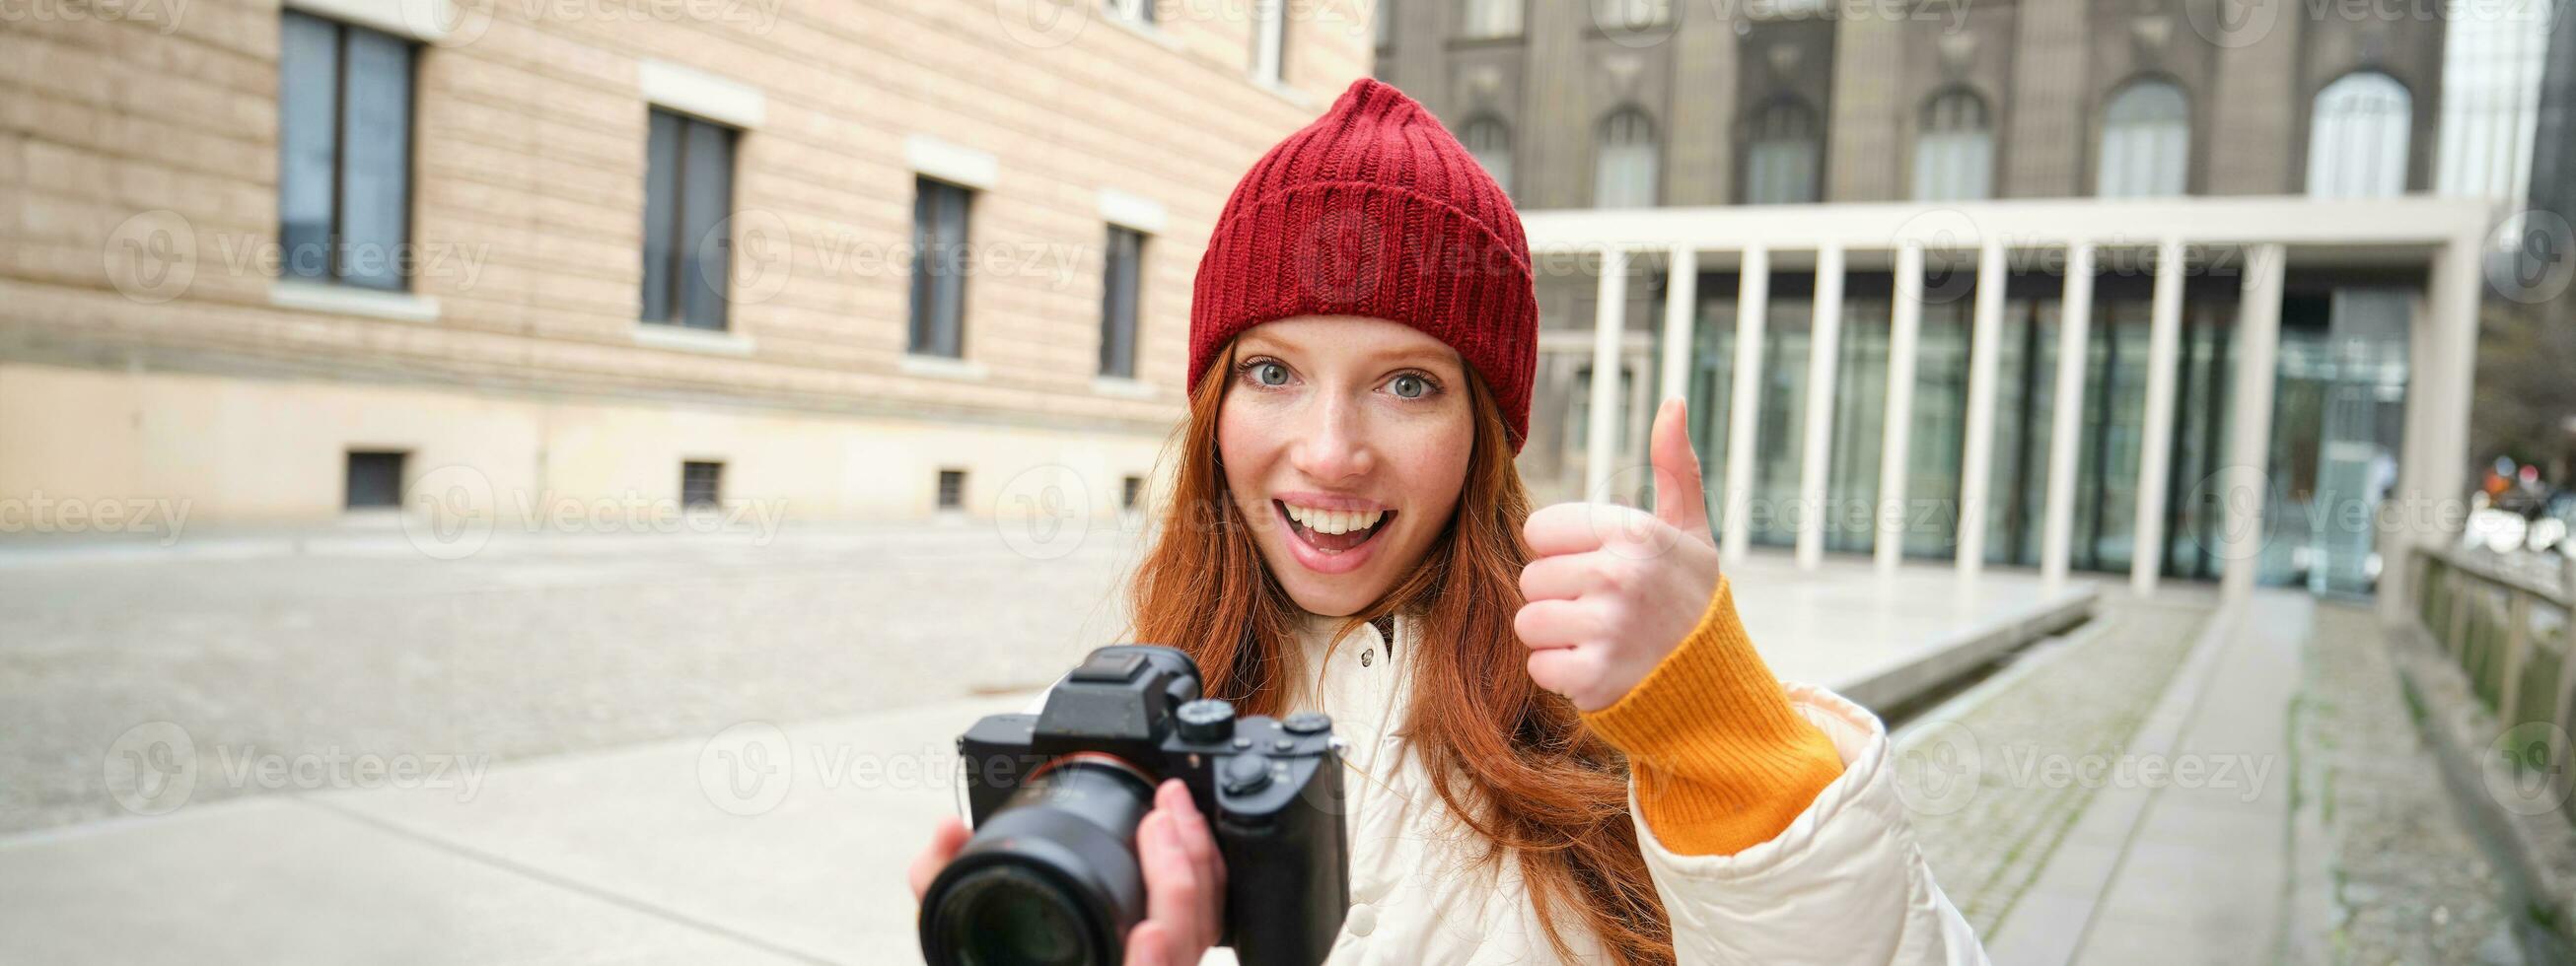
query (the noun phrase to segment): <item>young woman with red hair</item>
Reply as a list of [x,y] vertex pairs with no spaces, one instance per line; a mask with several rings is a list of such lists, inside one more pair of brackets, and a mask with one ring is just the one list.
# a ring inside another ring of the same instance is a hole
[[[1538,327],[1528,249],[1517,214],[1499,187],[1425,109],[1390,87],[1365,79],[1257,163],[1230,198],[1199,270],[1191,316],[1191,411],[1179,436],[1174,492],[1131,589],[1135,641],[1176,645],[1198,661],[1207,691],[1254,715],[1323,710],[1344,739],[1352,901],[1330,963],[1983,962],[1978,941],[1929,876],[1898,802],[1884,729],[1871,713],[1821,689],[1781,685],[1759,658],[1738,621],[1705,515],[1702,479],[1680,400],[1666,401],[1651,430],[1657,511],[1575,502],[1534,511],[1512,461],[1526,433]],[[1187,793],[1167,782],[1137,834],[1150,910],[1127,941],[1130,964],[1194,964],[1217,937],[1225,870]],[[949,819],[912,871],[916,894],[968,837]]]

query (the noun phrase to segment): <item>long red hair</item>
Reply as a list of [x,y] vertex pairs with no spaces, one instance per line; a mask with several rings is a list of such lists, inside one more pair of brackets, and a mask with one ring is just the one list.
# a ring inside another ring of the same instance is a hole
[[[1476,428],[1468,468],[1454,515],[1414,571],[1336,630],[1339,635],[1399,609],[1417,617],[1427,642],[1417,655],[1407,725],[1411,745],[1448,810],[1487,841],[1482,863],[1516,862],[1551,945],[1560,958],[1573,959],[1569,922],[1595,935],[1614,963],[1665,964],[1674,961],[1669,924],[1642,857],[1627,806],[1627,770],[1623,755],[1586,729],[1570,700],[1537,687],[1526,672],[1526,650],[1513,631],[1521,573],[1531,555],[1521,532],[1531,507],[1491,392],[1471,370],[1467,378]],[[1189,417],[1175,435],[1179,459],[1158,535],[1134,574],[1130,591],[1136,640],[1180,647],[1197,660],[1206,694],[1231,700],[1247,714],[1279,714],[1303,659],[1290,644],[1304,616],[1265,567],[1218,460],[1218,414],[1235,368],[1229,343],[1193,388]]]

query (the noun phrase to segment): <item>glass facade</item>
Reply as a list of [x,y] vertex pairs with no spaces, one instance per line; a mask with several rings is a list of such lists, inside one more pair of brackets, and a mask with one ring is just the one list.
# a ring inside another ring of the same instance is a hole
[[[2044,554],[2049,448],[2058,411],[2074,405],[2079,423],[2069,553],[2073,570],[2126,574],[2135,561],[2154,286],[2151,268],[2108,254],[2095,284],[2079,400],[2056,398],[2064,277],[2052,271],[2018,271],[2010,278],[1996,348],[1996,409],[1985,517],[1985,561],[1995,566],[2038,567]],[[2339,593],[2367,593],[2379,570],[2372,519],[2394,479],[2405,392],[2408,319],[2419,288],[2351,288],[2293,275],[2284,303],[2261,582]],[[1746,533],[1754,546],[1794,547],[1804,512],[1820,512],[1827,551],[1866,555],[1876,549],[1895,282],[1887,271],[1848,273],[1830,401],[1810,397],[1814,276],[1801,271],[1770,275]],[[2215,485],[2228,443],[2242,285],[2233,260],[2220,259],[2184,280],[2162,525],[2162,576],[2214,581],[2226,571],[2220,544],[2227,510]],[[1929,253],[1917,339],[1902,535],[1903,556],[1947,562],[1956,556],[1976,284],[1972,253]],[[1713,509],[1722,506],[1737,368],[1739,275],[1716,271],[1699,277],[1688,383],[1693,440],[1704,462]],[[1555,458],[1523,456],[1524,477],[1562,479],[1548,493],[1567,500],[1582,468],[1590,349],[1570,342],[1542,356],[1540,412],[1557,402],[1553,417],[1534,421],[1534,443],[1556,436]],[[1643,461],[1643,422],[1654,402],[1635,380],[1662,350],[1636,338],[1623,353],[1620,467]],[[1826,504],[1810,510],[1800,500],[1806,406],[1833,406]],[[1636,308],[1660,321],[1659,297]]]

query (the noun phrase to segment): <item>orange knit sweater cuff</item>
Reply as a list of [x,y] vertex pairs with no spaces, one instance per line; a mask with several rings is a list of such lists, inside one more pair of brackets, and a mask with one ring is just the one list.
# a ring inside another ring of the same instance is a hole
[[1780,683],[1757,653],[1733,609],[1730,583],[1722,579],[1697,627],[1619,702],[1583,717],[1596,732],[1629,756],[1639,810],[1663,847],[1677,854],[1730,855],[1769,840],[1789,826],[1842,771],[1841,759],[1828,738],[1792,708]]

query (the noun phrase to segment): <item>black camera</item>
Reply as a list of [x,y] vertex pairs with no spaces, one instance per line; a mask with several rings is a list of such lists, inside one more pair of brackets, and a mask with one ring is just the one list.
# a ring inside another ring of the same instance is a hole
[[919,927],[923,953],[932,966],[1119,964],[1127,934],[1147,911],[1136,833],[1162,779],[1181,779],[1208,820],[1225,865],[1224,936],[1244,966],[1313,966],[1327,956],[1348,904],[1341,765],[1328,718],[1316,713],[1238,719],[1230,702],[1203,698],[1195,664],[1178,649],[1148,645],[1114,645],[1098,649],[1049,693],[1041,714],[988,715],[958,740],[975,832],[922,898]]

